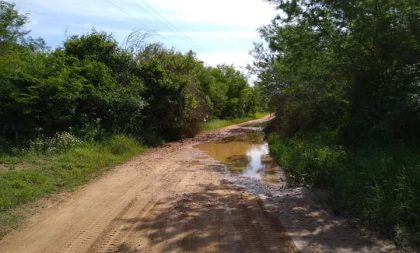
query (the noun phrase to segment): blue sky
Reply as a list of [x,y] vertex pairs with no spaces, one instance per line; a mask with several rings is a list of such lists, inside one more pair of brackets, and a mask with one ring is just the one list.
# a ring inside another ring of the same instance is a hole
[[222,63],[232,64],[238,67],[243,67],[253,62],[249,52],[253,47],[253,42],[259,41],[259,36],[256,30],[264,24],[268,24],[275,15],[274,7],[262,0],[14,0],[15,4],[21,12],[29,14],[30,20],[28,27],[31,31],[31,36],[44,38],[49,46],[54,47],[61,45],[66,36],[87,33],[93,28],[99,31],[105,31],[113,34],[120,43],[134,30],[140,30],[147,31],[150,35],[149,41],[159,41],[168,46],[184,52],[190,49],[196,52],[199,58],[211,66]]

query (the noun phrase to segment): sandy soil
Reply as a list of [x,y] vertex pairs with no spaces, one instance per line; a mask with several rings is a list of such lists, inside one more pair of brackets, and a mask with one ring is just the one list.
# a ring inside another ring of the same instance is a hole
[[59,252],[263,252],[390,252],[395,250],[393,246],[373,238],[363,237],[355,228],[330,214],[308,190],[263,185],[259,182],[239,177],[235,178],[228,175],[224,166],[213,160],[193,146],[199,143],[222,138],[234,134],[240,133],[243,129],[240,125],[236,125],[151,150],[134,158],[98,179],[72,193],[64,194],[65,198],[43,209],[38,213],[32,216],[22,228],[7,235],[0,242],[0,253]]

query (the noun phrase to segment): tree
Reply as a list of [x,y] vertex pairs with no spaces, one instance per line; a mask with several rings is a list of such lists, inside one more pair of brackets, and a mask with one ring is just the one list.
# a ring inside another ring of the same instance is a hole
[[210,109],[212,116],[219,118],[231,118],[244,117],[255,113],[256,107],[254,93],[248,84],[246,77],[232,66],[224,65],[220,65],[214,68],[212,67],[208,68],[208,72],[203,81],[203,85],[202,90],[208,97],[210,101]]
[[28,31],[23,30],[23,26],[27,23],[27,16],[19,14],[15,7],[15,5],[4,1],[0,1],[0,50],[6,43],[16,43],[26,35]]
[[[339,129],[345,139],[350,142],[363,140],[368,137],[383,141],[387,139],[420,137],[416,129],[420,122],[420,109],[418,105],[420,61],[420,3],[416,1],[396,1],[388,0],[366,1],[343,1],[269,0],[284,12],[275,18],[270,25],[263,27],[260,31],[267,44],[268,48],[258,44],[254,51],[257,62],[254,66],[260,78],[259,85],[264,87],[272,96],[272,102],[279,116],[278,129],[285,134],[292,134],[300,131],[330,129]],[[361,139],[354,139],[355,134]]]
[[198,80],[195,72],[197,68],[200,68],[201,63],[196,60],[195,55],[190,53],[184,54],[163,48],[161,45],[153,44],[145,47],[138,56],[139,61],[142,74],[142,80],[145,86],[145,90],[142,94],[149,106],[145,113],[146,121],[145,129],[155,134],[162,136],[167,139],[176,139],[182,137],[194,135],[199,129],[199,124],[204,117],[205,111],[203,107],[204,100],[198,90]]

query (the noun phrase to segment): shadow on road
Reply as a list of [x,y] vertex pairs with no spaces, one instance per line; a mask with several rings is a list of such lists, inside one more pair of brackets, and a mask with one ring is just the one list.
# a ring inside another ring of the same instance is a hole
[[[146,217],[137,219],[125,220],[125,222],[136,224],[135,230],[143,235],[147,235],[149,242],[148,248],[153,251],[168,252],[180,251],[185,252],[295,252],[295,248],[289,238],[285,235],[284,230],[278,222],[273,222],[262,207],[258,200],[241,193],[229,186],[202,185],[199,192],[180,194],[170,199],[163,199],[156,204]],[[130,252],[127,248],[122,247],[123,251]]]
[[[297,252],[297,248],[287,235],[283,226],[279,221],[280,216],[288,231],[294,238],[299,245],[301,252],[390,252],[390,248],[380,248],[358,234],[357,230],[344,221],[334,218],[314,201],[309,201],[314,197],[307,191],[293,192],[293,190],[284,190],[290,192],[274,198],[275,200],[264,205],[261,200],[240,192],[235,187],[228,185],[217,186],[213,185],[201,185],[201,190],[197,192],[179,194],[172,198],[160,200],[145,217],[123,221],[127,223],[136,224],[134,229],[138,234],[146,235],[149,244],[144,246],[154,252],[289,252]],[[122,244],[120,248],[121,252],[137,252]]]

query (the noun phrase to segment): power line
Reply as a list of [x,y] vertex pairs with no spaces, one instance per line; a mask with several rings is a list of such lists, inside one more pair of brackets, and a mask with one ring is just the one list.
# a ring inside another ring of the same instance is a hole
[[148,13],[149,15],[154,17],[157,21],[168,29],[177,34],[180,34],[179,38],[183,39],[186,42],[190,44],[193,48],[196,47],[200,48],[200,46],[187,36],[183,33],[164,17],[157,11],[152,7],[144,1],[142,0],[141,1],[146,8],[145,8],[138,3],[134,0],[133,0],[134,4],[135,4],[142,9]]
[[[155,9],[150,5],[148,4],[146,0],[139,0],[145,6],[154,13],[154,16],[158,18],[165,26],[166,27],[172,31],[180,34],[184,39],[185,40],[199,48],[201,48],[202,47],[180,30],[162,15]],[[132,0],[134,1],[136,0]]]
[[[201,49],[203,48],[195,42],[181,31],[174,25],[163,16],[151,6],[144,1],[145,0],[140,0],[148,9],[138,3],[134,0],[132,2],[144,11],[150,16],[151,16],[157,21],[168,29],[176,34],[178,34],[177,36],[182,39],[198,52],[198,48]],[[109,0],[105,0],[108,2],[114,7],[116,8],[126,15],[139,22],[142,23],[143,21],[132,15],[116,4],[113,1]],[[158,33],[155,34],[160,37],[166,41],[170,44],[172,44],[172,42]]]
[[[138,22],[142,23],[143,21],[132,15],[119,6],[115,4],[115,3],[110,0],[105,0],[109,3],[114,7],[116,8],[123,13],[134,20],[138,21]],[[154,33],[158,36],[166,41],[170,44],[172,44],[171,40],[170,42],[169,40],[158,33]]]
[[[198,52],[198,48],[202,48],[199,45],[190,39],[184,34],[183,36],[179,30],[180,29],[176,30],[172,27],[176,27],[174,25],[170,24],[170,22],[165,19],[166,21],[163,20],[164,17],[161,15],[149,5],[148,4],[148,8],[151,8],[155,13],[152,12],[148,9],[142,5],[133,0],[133,3],[144,11],[156,21],[168,29],[173,32],[181,39],[188,43],[190,47],[194,49]],[[147,4],[145,3],[143,2],[143,4]]]

